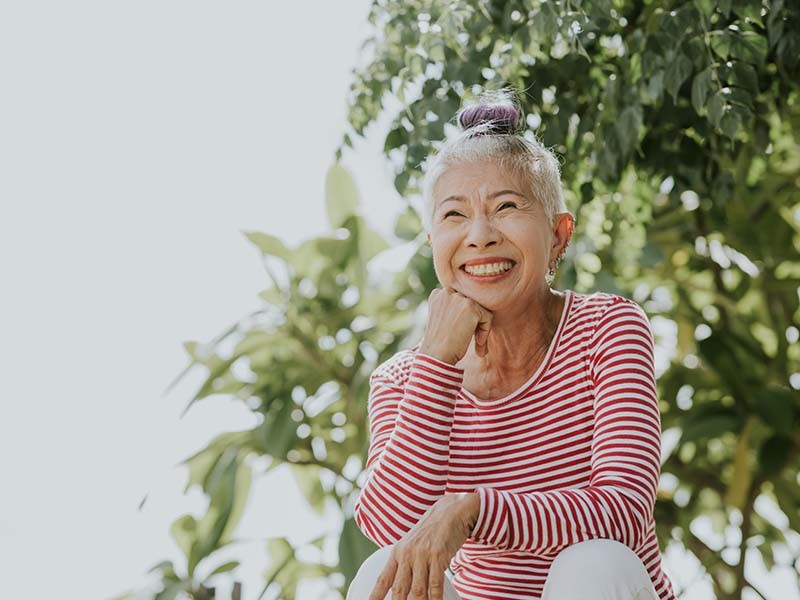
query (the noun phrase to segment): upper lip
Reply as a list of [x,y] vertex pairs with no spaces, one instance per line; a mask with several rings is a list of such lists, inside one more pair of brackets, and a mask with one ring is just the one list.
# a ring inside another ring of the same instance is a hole
[[504,257],[486,257],[482,258],[479,258],[466,261],[465,263],[460,266],[464,267],[469,266],[473,266],[490,263],[495,263],[508,262],[515,263],[512,259]]

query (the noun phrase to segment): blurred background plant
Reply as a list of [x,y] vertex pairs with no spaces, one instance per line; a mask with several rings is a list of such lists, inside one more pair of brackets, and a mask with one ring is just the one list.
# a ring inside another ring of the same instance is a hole
[[[698,558],[717,598],[767,597],[746,574],[747,561],[800,567],[800,431],[796,426],[800,409],[800,141],[800,9],[795,3],[739,0],[654,3],[589,0],[447,1],[375,2],[369,15],[376,34],[363,46],[370,59],[354,72],[347,133],[336,158],[398,99],[402,104],[385,139],[385,155],[396,171],[395,188],[409,201],[394,227],[410,259],[399,272],[381,269],[381,257],[394,250],[360,215],[355,182],[338,162],[328,171],[325,196],[331,233],[290,249],[276,236],[260,232],[245,233],[262,254],[270,285],[260,294],[265,305],[208,343],[186,342],[190,365],[207,369],[207,378],[188,406],[220,394],[237,398],[258,416],[259,425],[251,430],[223,433],[187,460],[190,487],[199,485],[210,504],[200,519],[185,514],[173,523],[172,534],[185,555],[185,563],[161,562],[152,569],[163,585],[154,599],[215,597],[214,580],[233,575],[238,562],[219,559],[220,551],[236,544],[235,531],[250,492],[253,457],[267,460],[267,470],[288,464],[311,509],[321,514],[331,501],[342,516],[342,528],[297,547],[284,538],[264,540],[272,563],[262,582],[235,582],[232,595],[240,598],[243,584],[260,590],[256,597],[295,598],[299,581],[326,580],[332,594],[343,594],[362,560],[376,548],[359,533],[351,515],[367,448],[366,402],[369,376],[375,366],[420,337],[427,294],[437,283],[418,214],[421,163],[446,133],[461,102],[484,90],[510,85],[519,90],[529,132],[561,155],[567,205],[577,218],[576,234],[553,286],[582,292],[607,291],[636,299],[650,315],[659,349],[658,379],[664,434],[664,454],[656,517],[661,547],[679,544]],[[321,549],[334,545],[338,558],[326,561]]]

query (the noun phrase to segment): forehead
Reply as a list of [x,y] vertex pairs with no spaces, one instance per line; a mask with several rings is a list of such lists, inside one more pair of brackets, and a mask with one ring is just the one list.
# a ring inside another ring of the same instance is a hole
[[531,196],[522,178],[512,170],[490,161],[459,163],[448,167],[438,178],[432,190],[434,202],[437,205],[443,200],[451,196],[462,196],[469,199],[474,197],[480,199],[500,190],[512,190],[527,197]]

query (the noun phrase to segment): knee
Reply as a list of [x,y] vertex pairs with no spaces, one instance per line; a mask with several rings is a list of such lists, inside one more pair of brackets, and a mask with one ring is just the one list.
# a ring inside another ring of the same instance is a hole
[[[384,569],[389,559],[394,546],[386,546],[378,550],[368,557],[362,564],[347,591],[346,600],[367,600],[375,586],[379,576]],[[443,600],[459,600],[457,592],[445,573],[443,581]],[[391,591],[386,595],[386,599],[391,598]]]
[[604,600],[612,600],[633,598],[644,589],[650,588],[652,583],[646,570],[639,557],[629,548],[620,542],[604,539],[595,539],[570,546],[557,555],[551,566],[545,585],[543,599],[600,598]]
[[355,577],[349,586],[346,598],[348,600],[366,600],[369,596],[375,586],[378,577],[383,570],[390,556],[393,546],[386,546],[378,550],[369,556],[360,567]]

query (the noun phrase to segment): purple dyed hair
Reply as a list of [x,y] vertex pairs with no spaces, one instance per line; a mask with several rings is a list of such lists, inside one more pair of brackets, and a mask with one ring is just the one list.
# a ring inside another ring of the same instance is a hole
[[508,101],[486,104],[474,104],[463,109],[459,112],[457,120],[462,130],[475,130],[473,135],[498,134],[516,134],[520,119],[520,110]]

